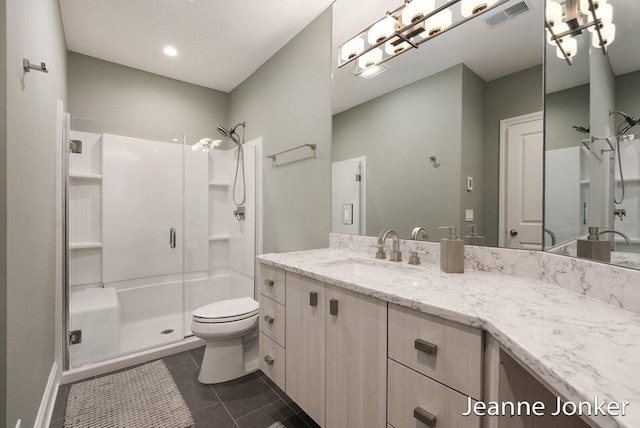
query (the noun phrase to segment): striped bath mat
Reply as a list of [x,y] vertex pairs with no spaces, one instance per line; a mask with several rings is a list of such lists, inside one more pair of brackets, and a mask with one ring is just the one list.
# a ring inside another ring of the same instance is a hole
[[64,424],[64,428],[190,428],[194,426],[193,418],[186,404],[164,362],[156,361],[133,369],[78,384],[72,385],[69,394]]

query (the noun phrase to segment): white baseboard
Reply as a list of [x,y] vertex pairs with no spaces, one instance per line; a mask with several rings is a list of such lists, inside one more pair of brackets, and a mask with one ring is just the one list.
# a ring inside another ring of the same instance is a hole
[[58,369],[56,361],[52,366],[48,380],[41,402],[37,416],[34,424],[34,428],[48,428],[50,424],[53,411],[56,399],[59,383]]

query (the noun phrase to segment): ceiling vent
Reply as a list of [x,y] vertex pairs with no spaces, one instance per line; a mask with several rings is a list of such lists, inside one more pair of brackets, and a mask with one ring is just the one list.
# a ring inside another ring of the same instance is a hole
[[484,20],[491,29],[505,22],[506,21],[524,13],[531,11],[533,8],[529,0],[525,0],[517,3],[501,11],[500,11]]

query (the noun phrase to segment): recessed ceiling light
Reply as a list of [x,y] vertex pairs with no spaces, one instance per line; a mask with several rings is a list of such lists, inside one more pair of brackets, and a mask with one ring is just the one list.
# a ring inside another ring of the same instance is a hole
[[170,57],[174,57],[178,55],[178,52],[175,47],[171,46],[166,46],[163,50],[164,54]]

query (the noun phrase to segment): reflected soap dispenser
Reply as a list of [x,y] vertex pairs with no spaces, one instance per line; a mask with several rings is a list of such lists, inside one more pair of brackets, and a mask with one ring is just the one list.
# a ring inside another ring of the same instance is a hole
[[449,233],[447,239],[442,239],[440,252],[441,260],[441,271],[448,273],[464,273],[464,241],[457,238],[456,229],[454,226],[446,226],[439,229],[448,229]]
[[470,230],[470,235],[466,235],[464,240],[466,245],[483,246],[485,245],[485,237],[483,236],[479,236],[476,230],[476,225],[474,224],[470,224],[466,226],[471,229]]

